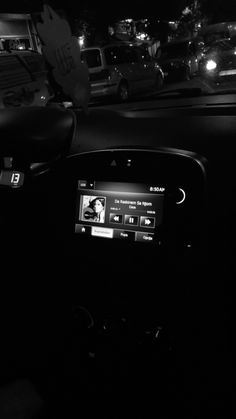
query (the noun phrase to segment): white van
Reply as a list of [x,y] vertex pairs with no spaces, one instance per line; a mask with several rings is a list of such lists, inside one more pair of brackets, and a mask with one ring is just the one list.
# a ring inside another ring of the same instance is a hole
[[96,98],[110,96],[114,96],[120,101],[124,101],[134,94],[148,91],[154,89],[158,89],[162,87],[164,78],[163,72],[155,59],[151,57],[147,49],[133,44],[118,43],[101,46],[86,48],[81,51],[81,60],[87,64],[89,70],[91,87],[91,98]]

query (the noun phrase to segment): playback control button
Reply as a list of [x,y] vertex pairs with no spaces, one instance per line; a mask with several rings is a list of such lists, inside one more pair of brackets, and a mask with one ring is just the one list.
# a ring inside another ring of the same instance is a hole
[[155,226],[155,218],[153,217],[141,216],[140,225],[142,227],[150,228],[154,228]]

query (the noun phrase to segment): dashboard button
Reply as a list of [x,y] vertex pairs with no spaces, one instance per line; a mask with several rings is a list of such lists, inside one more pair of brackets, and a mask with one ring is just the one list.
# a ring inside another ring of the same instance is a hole
[[91,231],[91,235],[94,236],[106,238],[113,238],[113,229],[109,228],[100,227],[96,226],[92,226]]
[[89,226],[85,226],[81,224],[76,224],[75,227],[75,233],[78,233],[86,235],[91,235],[91,227]]
[[84,180],[79,180],[78,183],[78,188],[81,189],[94,189],[94,181]]
[[154,239],[154,234],[143,232],[137,232],[136,235],[136,241],[141,242],[146,242],[153,243]]
[[125,215],[125,224],[136,226],[137,226],[139,222],[139,218],[138,216],[130,215]]
[[135,232],[125,230],[115,229],[114,232],[114,238],[116,238],[129,241],[135,241]]
[[122,224],[123,220],[123,218],[122,214],[110,213],[109,218],[109,222],[115,224]]
[[88,181],[87,185],[88,189],[94,189],[94,181]]
[[87,184],[88,184],[87,180],[79,180],[78,183],[79,188],[82,189],[86,189],[87,188]]
[[141,216],[140,226],[148,228],[154,228],[155,226],[155,218],[153,217]]

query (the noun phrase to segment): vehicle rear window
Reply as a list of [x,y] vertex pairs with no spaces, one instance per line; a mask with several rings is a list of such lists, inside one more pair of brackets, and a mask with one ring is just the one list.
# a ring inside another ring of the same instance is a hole
[[139,57],[137,52],[134,47],[126,46],[122,46],[120,49],[125,63],[135,63],[139,62]]
[[161,57],[168,57],[172,58],[179,57],[184,55],[188,52],[188,48],[189,42],[185,42],[183,43],[179,43],[165,46],[161,48]]
[[87,64],[88,68],[92,68],[99,67],[102,65],[101,61],[101,57],[100,50],[98,49],[93,49],[89,50],[83,51],[81,53],[81,60],[85,62]]
[[0,89],[5,89],[20,85],[26,84],[31,82],[32,80],[30,73],[27,70],[16,56],[1,56],[0,54]]
[[124,63],[124,57],[120,48],[116,47],[112,47],[110,48],[106,48],[104,51],[104,53],[107,65],[113,65],[120,64]]

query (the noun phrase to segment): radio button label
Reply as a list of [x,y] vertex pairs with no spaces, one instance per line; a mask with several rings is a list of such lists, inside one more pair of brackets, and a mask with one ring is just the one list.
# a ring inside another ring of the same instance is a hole
[[142,232],[137,232],[136,235],[136,241],[141,242],[146,242],[153,243],[154,239],[154,234]]
[[124,230],[115,229],[114,232],[114,238],[116,238],[129,241],[135,241],[135,232]]

